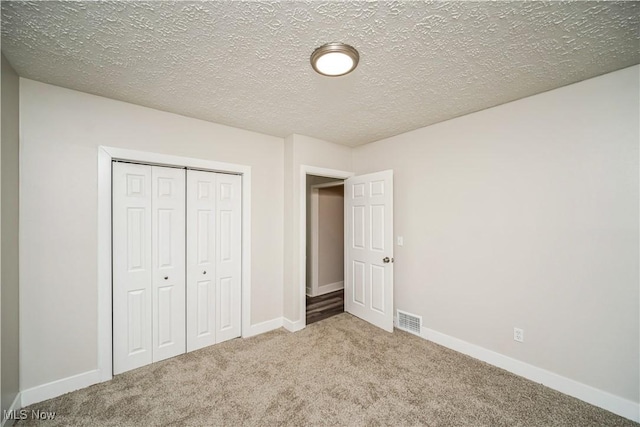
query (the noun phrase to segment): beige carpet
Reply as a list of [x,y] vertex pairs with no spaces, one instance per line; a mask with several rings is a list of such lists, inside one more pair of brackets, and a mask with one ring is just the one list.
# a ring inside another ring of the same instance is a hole
[[[347,425],[500,426],[632,426],[637,424],[499,369],[400,331],[388,334],[346,313],[313,324],[296,334],[279,330],[246,340],[238,339],[148,366],[117,376],[113,380],[34,405],[28,409],[56,411],[56,418],[41,425],[101,425],[124,426],[159,425],[259,425],[263,426],[282,425]],[[35,421],[22,421],[18,425],[30,425]]]

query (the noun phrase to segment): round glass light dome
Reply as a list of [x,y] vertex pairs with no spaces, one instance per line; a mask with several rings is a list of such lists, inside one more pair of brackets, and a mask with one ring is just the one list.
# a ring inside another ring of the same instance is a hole
[[335,77],[345,75],[353,71],[357,66],[359,59],[359,55],[356,49],[351,46],[341,43],[328,43],[314,50],[310,58],[313,69],[320,74],[327,76]]

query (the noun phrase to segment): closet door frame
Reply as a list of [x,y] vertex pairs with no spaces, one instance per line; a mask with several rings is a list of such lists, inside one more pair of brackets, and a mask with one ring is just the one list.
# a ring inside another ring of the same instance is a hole
[[252,335],[250,326],[251,284],[251,166],[162,154],[104,146],[99,146],[98,151],[98,323],[98,370],[94,371],[92,383],[111,380],[113,376],[112,303],[112,218],[111,210],[112,184],[111,163],[115,160],[159,166],[178,167],[221,173],[241,175],[242,201],[241,230],[242,242],[241,289],[241,336],[245,338]]

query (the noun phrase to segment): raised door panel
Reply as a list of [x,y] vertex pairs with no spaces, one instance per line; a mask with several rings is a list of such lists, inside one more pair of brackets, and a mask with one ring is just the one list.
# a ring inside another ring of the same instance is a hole
[[148,350],[145,340],[148,329],[146,323],[149,312],[146,302],[149,298],[145,289],[138,289],[127,292],[127,318],[127,355],[130,356],[142,353]]
[[173,329],[173,320],[175,307],[174,302],[174,290],[175,286],[164,286],[158,288],[157,294],[158,296],[158,347],[161,348],[174,345],[176,338]]
[[352,265],[353,283],[352,291],[349,295],[353,303],[358,304],[364,307],[365,303],[365,263],[358,261],[352,261]]
[[241,177],[237,175],[221,174],[216,174],[217,195],[216,216],[218,220],[216,246],[216,342],[222,342],[240,336],[241,330],[241,204]]
[[191,351],[214,344],[216,340],[215,330],[216,314],[216,231],[217,227],[216,208],[216,174],[211,172],[188,170],[187,175],[187,305],[186,309],[187,323],[187,351]]
[[153,278],[153,361],[160,361],[186,352],[185,317],[185,202],[185,169],[153,166],[152,171],[152,238]]
[[[130,207],[126,208],[126,242],[127,250],[126,254],[127,272],[144,271],[146,262],[145,255],[147,251],[145,239],[149,237],[145,229],[145,220],[150,210],[140,207]],[[146,265],[147,269],[150,266]]]
[[[214,322],[215,322],[214,314],[215,300],[215,289],[214,282],[210,280],[197,281],[196,288],[197,296],[196,294],[195,321],[194,334],[196,339],[204,339],[215,336]],[[212,338],[210,344],[215,343]]]
[[219,303],[218,306],[219,306],[217,322],[218,328],[221,331],[226,331],[233,327],[233,321],[234,309],[232,306],[233,278],[229,277],[225,277],[220,279],[217,289],[216,298]]
[[351,229],[352,233],[351,238],[352,249],[365,249],[365,207],[362,205],[355,205],[351,207],[352,215],[352,225]]
[[370,218],[371,226],[370,250],[375,252],[384,253],[385,249],[385,223],[384,219],[385,205],[370,205]]
[[386,310],[385,305],[385,267],[383,266],[371,264],[370,269],[371,282],[370,287],[371,294],[370,309],[384,315]]
[[112,185],[113,255],[113,350],[114,375],[151,363],[153,359],[152,340],[152,276],[153,272],[151,242],[152,188],[151,170],[150,166],[114,162],[112,166],[113,181]]

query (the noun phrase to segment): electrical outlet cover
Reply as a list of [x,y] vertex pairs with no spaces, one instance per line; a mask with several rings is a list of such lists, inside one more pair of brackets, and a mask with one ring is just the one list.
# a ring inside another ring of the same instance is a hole
[[514,327],[514,340],[518,342],[524,342],[524,333],[523,329],[517,328]]

